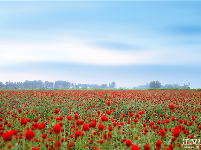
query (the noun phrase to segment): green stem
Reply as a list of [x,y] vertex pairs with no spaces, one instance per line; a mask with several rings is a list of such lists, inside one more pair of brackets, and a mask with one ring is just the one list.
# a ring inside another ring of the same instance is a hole
[[23,125],[23,135],[24,133],[23,138],[23,150],[25,150],[25,135],[24,130],[25,130]]
[[6,141],[6,143],[5,146],[6,144],[5,150],[8,150],[8,143]]
[[29,144],[30,150],[32,150],[32,141],[31,139]]

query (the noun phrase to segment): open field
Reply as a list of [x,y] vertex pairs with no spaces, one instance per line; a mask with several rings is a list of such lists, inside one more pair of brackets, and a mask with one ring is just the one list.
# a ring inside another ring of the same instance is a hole
[[32,149],[36,150],[53,149],[73,149],[77,150],[88,149],[114,149],[151,150],[156,149],[167,150],[199,149],[201,149],[200,143],[201,125],[201,91],[185,90],[7,90],[2,90],[0,93],[0,149],[8,149],[19,150]]

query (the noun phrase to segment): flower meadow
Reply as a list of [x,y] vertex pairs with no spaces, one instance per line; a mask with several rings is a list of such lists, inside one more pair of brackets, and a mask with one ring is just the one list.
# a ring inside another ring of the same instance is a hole
[[23,150],[80,150],[84,149],[101,150],[113,149],[122,150],[152,150],[156,149],[167,150],[201,149],[200,141],[201,125],[201,91],[181,90],[91,90],[10,90],[6,91],[4,90],[0,92],[0,149]]

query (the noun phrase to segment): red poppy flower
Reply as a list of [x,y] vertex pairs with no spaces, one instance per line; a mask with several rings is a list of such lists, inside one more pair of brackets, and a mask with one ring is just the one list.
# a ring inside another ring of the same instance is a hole
[[38,122],[38,118],[36,118],[35,117],[34,122]]
[[92,122],[91,124],[92,128],[95,128],[96,126],[96,122]]
[[61,122],[59,124],[61,128],[63,125],[63,123]]
[[104,130],[104,126],[101,122],[98,127],[99,130],[103,131]]
[[140,150],[139,146],[137,145],[133,145],[132,148],[132,150]]
[[156,144],[156,149],[161,149],[161,146],[162,142],[161,141],[157,141]]
[[137,119],[133,119],[135,120],[133,121],[137,123],[139,121]]
[[169,108],[173,110],[174,109],[174,105],[172,104],[168,106],[170,107]]
[[35,147],[31,150],[41,150],[37,147]]
[[106,121],[107,120],[106,116],[102,116],[101,119],[101,121]]
[[76,113],[75,118],[75,120],[78,120],[78,115]]
[[105,132],[103,135],[104,140],[105,139],[107,139],[107,134]]
[[107,103],[108,106],[111,106],[111,102],[109,100]]
[[5,142],[13,140],[12,139],[12,134],[13,136],[12,132],[8,131],[6,131],[3,136],[3,139]]
[[17,112],[22,113],[22,110],[20,109],[17,110],[19,111]]
[[55,142],[55,146],[56,148],[60,148],[61,146],[61,142],[59,140]]
[[129,147],[131,146],[132,142],[132,141],[128,139],[127,141],[126,139],[126,146]]
[[147,143],[144,147],[144,150],[150,150],[149,145]]
[[46,139],[47,135],[48,134],[43,134],[42,137],[44,139]]
[[60,134],[61,128],[61,126],[57,124],[56,124],[53,129],[54,133],[56,134]]
[[79,137],[82,133],[81,131],[76,131],[75,134],[75,138],[76,140],[78,136]]
[[10,143],[8,143],[7,147],[8,145],[8,149],[11,149],[12,148],[12,144]]
[[69,120],[72,120],[72,116],[67,116],[68,121]]
[[83,126],[83,130],[85,131],[89,131],[89,127],[87,123],[86,122]]
[[161,130],[160,133],[161,136],[164,137],[166,132],[163,130]]
[[108,127],[109,132],[110,131],[114,130],[113,129],[111,125]]
[[55,109],[55,113],[58,114],[59,112],[59,110],[57,109]]
[[63,120],[63,116],[61,116],[58,118],[62,121]]
[[41,130],[44,129],[45,129],[45,123],[41,123],[36,127]]
[[100,150],[100,149],[94,146],[94,148],[93,146],[94,150]]
[[26,125],[28,121],[24,118],[22,118],[21,121],[21,125],[27,126]]
[[67,146],[72,147],[73,145],[73,143],[72,142]]
[[173,136],[178,137],[179,137],[180,133],[181,132],[177,129],[174,129],[173,134]]
[[25,136],[27,140],[32,140],[34,138],[35,134],[32,130],[29,130],[27,131]]

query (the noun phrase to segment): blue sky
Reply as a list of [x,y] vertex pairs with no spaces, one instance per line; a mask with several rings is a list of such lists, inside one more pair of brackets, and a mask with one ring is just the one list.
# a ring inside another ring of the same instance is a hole
[[171,83],[177,83],[181,85],[185,83],[190,83],[191,88],[201,88],[201,5],[201,1],[141,1],[108,1],[62,1],[58,2],[54,1],[7,1],[9,2],[0,1],[0,81],[4,82],[9,81],[41,80],[46,81],[64,80],[76,83],[86,83],[95,84],[110,83],[114,80],[118,87],[132,87],[145,84],[158,79],[162,84]]

